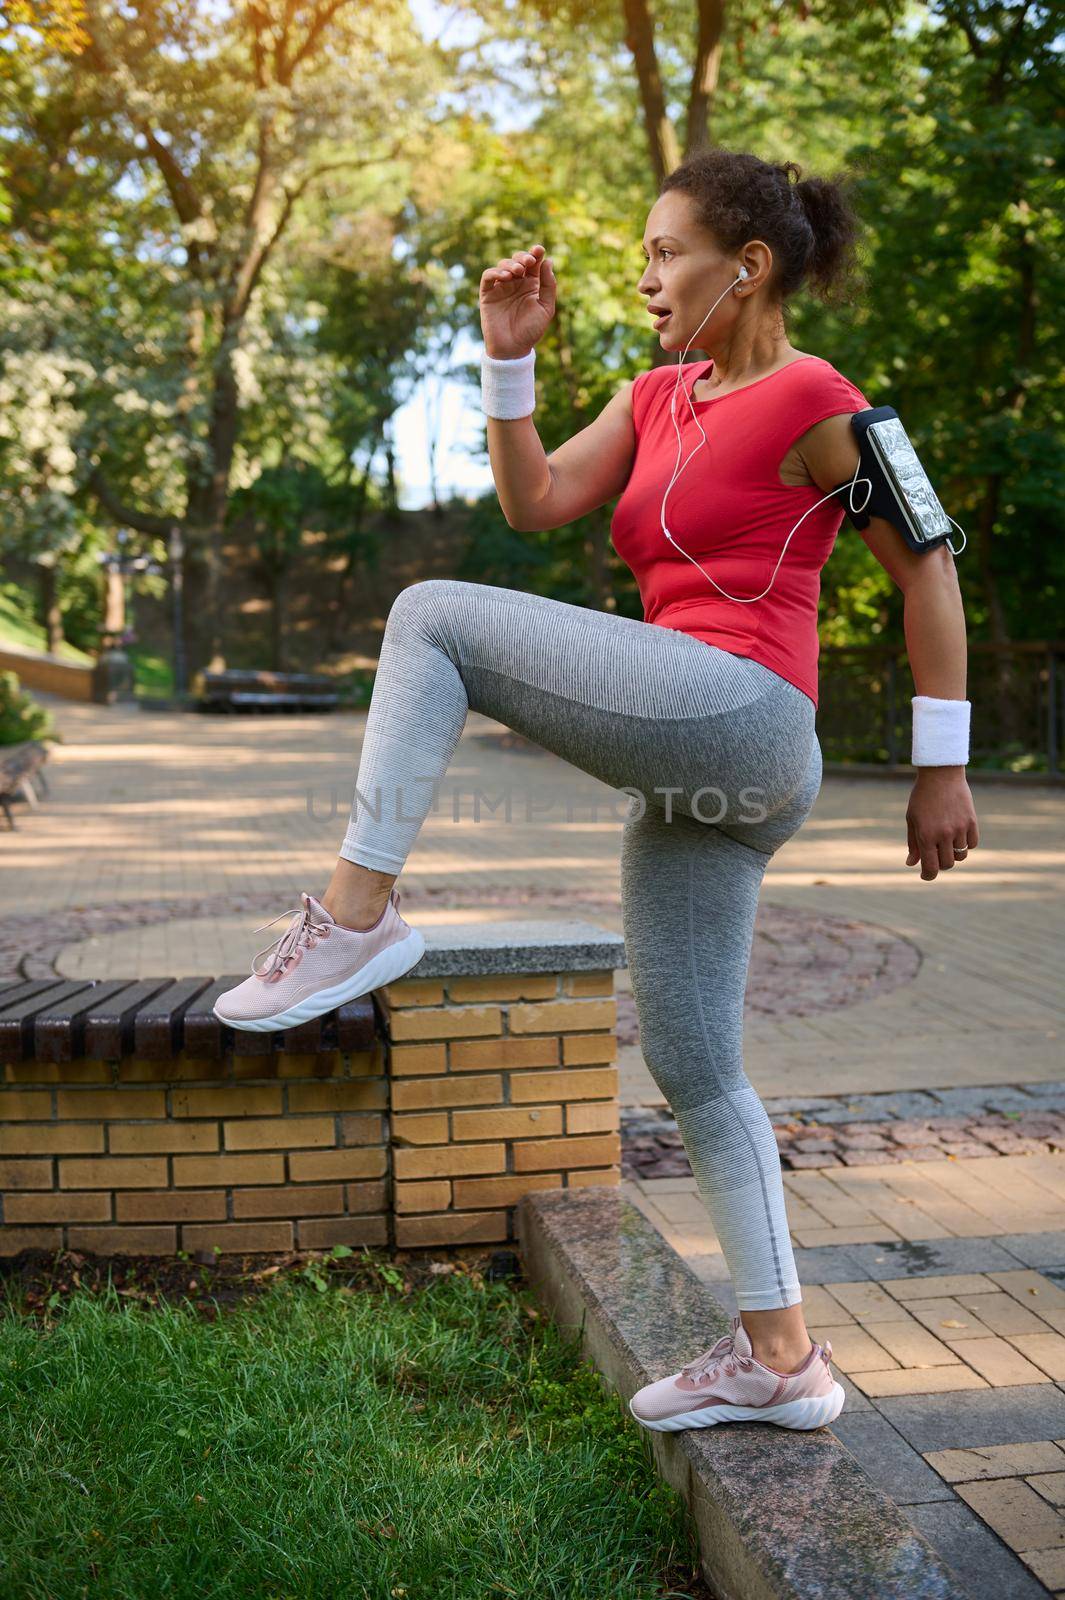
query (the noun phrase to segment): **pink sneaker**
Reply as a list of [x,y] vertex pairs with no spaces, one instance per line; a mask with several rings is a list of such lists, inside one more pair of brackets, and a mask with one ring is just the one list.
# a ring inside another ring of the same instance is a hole
[[[424,937],[397,912],[401,896],[394,888],[378,921],[366,930],[352,930],[339,925],[316,897],[301,891],[301,908],[283,936],[252,959],[253,976],[218,997],[212,1011],[223,1022],[239,1030],[269,1032],[295,1026],[401,977],[421,959],[425,948]],[[259,957],[270,952],[270,959],[261,969],[255,965]]]
[[846,1392],[830,1371],[831,1343],[814,1344],[804,1364],[795,1373],[783,1374],[755,1360],[750,1340],[739,1316],[731,1318],[731,1332],[676,1374],[643,1387],[630,1400],[630,1412],[643,1426],[656,1431],[676,1431],[691,1427],[707,1427],[730,1420],[758,1420],[793,1429],[813,1429],[833,1421],[843,1409]]

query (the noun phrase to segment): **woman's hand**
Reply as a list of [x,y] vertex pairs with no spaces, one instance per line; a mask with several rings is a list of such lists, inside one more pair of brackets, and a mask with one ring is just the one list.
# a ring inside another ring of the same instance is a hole
[[978,846],[979,838],[975,811],[964,768],[960,766],[920,767],[906,811],[909,850],[905,865],[912,866],[921,863],[921,880],[934,881],[940,869],[947,870],[966,859],[969,850]]
[[494,359],[516,359],[525,356],[538,343],[555,312],[557,284],[551,263],[542,245],[534,245],[532,251],[519,251],[482,273],[479,295],[481,323],[486,353]]

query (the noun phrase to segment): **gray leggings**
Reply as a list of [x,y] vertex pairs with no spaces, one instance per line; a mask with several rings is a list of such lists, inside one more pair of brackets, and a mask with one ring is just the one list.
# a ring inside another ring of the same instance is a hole
[[789,1235],[778,1151],[770,1120],[741,1063],[743,1008],[759,887],[771,854],[797,831],[814,805],[823,773],[812,700],[765,666],[670,629],[502,587],[437,579],[415,583],[399,593],[389,612],[363,744],[351,816],[340,856],[387,873],[401,872],[458,743],[469,708],[497,720],[610,786],[631,793],[620,846],[624,935],[643,1055],[678,1124],[697,1183],[719,1239],[740,1310],[778,1309],[802,1300]]

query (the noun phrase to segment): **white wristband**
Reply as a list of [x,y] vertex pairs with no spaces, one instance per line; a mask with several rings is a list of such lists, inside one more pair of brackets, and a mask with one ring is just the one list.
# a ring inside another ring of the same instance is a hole
[[912,729],[912,764],[917,767],[928,766],[965,765],[968,761],[971,704],[969,700],[943,699],[919,695],[912,697],[913,720]]
[[503,420],[512,420],[531,415],[535,408],[535,392],[534,381],[535,347],[522,357],[513,359],[491,358],[486,352],[482,356],[482,409],[487,416]]

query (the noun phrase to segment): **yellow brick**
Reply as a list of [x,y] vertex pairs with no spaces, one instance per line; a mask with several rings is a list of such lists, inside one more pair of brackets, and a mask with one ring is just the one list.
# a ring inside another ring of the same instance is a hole
[[532,1100],[549,1100],[603,1099],[616,1097],[618,1092],[617,1068],[606,1067],[598,1070],[521,1073],[512,1073],[510,1077],[510,1098],[513,1103],[525,1103]]
[[449,1137],[448,1116],[446,1111],[440,1112],[392,1115],[392,1136],[394,1144],[422,1145],[447,1143]]
[[448,1075],[438,1078],[416,1080],[393,1084],[392,1101],[394,1111],[434,1108],[487,1103],[496,1106],[502,1099],[502,1079],[500,1075],[477,1075],[469,1076]]
[[155,1188],[167,1185],[167,1161],[165,1157],[100,1157],[78,1158],[59,1158],[59,1183],[62,1188],[86,1189],[121,1188]]
[[589,1034],[584,1036],[572,1035],[562,1038],[562,1059],[565,1066],[574,1066],[614,1062],[617,1057],[617,1038],[615,1034]]
[[387,1006],[400,1008],[414,1006],[440,1005],[443,1001],[444,990],[442,981],[438,980],[412,978],[399,980],[385,985],[377,991]]
[[224,1253],[243,1253],[289,1251],[293,1246],[293,1227],[290,1221],[187,1224],[182,1226],[182,1247],[188,1251],[211,1250],[216,1243]]
[[466,1111],[456,1110],[452,1116],[452,1136],[454,1140],[477,1139],[545,1137],[563,1134],[562,1106],[539,1105],[528,1107]]
[[169,1121],[153,1124],[111,1124],[108,1131],[110,1154],[183,1153],[207,1153],[219,1150],[218,1124],[214,1121],[198,1123],[194,1122],[177,1123]]
[[619,1107],[616,1100],[607,1102],[571,1103],[566,1106],[566,1134],[583,1134],[609,1132],[617,1130],[619,1125]]
[[394,1205],[396,1213],[432,1212],[446,1210],[451,1204],[451,1183],[446,1180],[427,1180],[394,1184]]
[[[176,1088],[171,1092],[172,1115],[176,1117],[231,1117],[280,1115],[282,1111],[282,1090],[280,1085],[268,1085],[214,1086],[196,1089]],[[255,1058],[258,1069],[257,1075],[262,1075],[260,1063]]]
[[4,1201],[5,1222],[13,1223],[86,1222],[111,1221],[111,1194],[107,1192],[59,1192],[44,1194],[25,1193],[6,1195]]
[[0,1122],[32,1119],[47,1120],[52,1118],[51,1090],[5,1089],[0,1092]]
[[57,1093],[57,1112],[60,1119],[129,1119],[162,1118],[166,1116],[166,1096],[164,1090],[131,1088],[122,1090],[100,1089],[72,1090],[60,1089]]
[[180,1191],[171,1190],[149,1191],[133,1191],[115,1194],[115,1218],[117,1222],[170,1222],[224,1220],[226,1216],[226,1198],[224,1189]]
[[393,1152],[393,1166],[396,1179],[444,1177],[478,1173],[498,1173],[505,1170],[505,1145],[500,1142],[476,1146],[448,1146],[432,1149],[396,1148]]
[[13,1257],[28,1249],[52,1250],[63,1248],[63,1230],[60,1226],[18,1227],[0,1226],[0,1257]]
[[340,1122],[342,1140],[345,1145],[368,1145],[384,1143],[386,1136],[384,1115],[376,1113],[345,1113],[341,1115]]
[[62,1084],[66,1086],[82,1084],[90,1085],[109,1084],[112,1080],[111,1063],[88,1060],[55,1063],[32,1061],[5,1064],[0,1070],[0,1082],[23,1085]]
[[346,1200],[346,1208],[349,1213],[362,1213],[385,1210],[388,1203],[388,1198],[385,1179],[381,1178],[373,1181],[350,1183],[345,1184]]
[[567,973],[562,975],[562,994],[574,996],[587,996],[610,995],[614,994],[614,972],[610,970]]
[[397,1218],[395,1223],[396,1243],[399,1247],[442,1245],[455,1245],[474,1242],[502,1241],[508,1238],[506,1212],[473,1212],[469,1213],[444,1213],[439,1215]]
[[177,1248],[177,1229],[173,1226],[151,1226],[142,1224],[131,1226],[69,1226],[67,1248],[103,1256],[132,1255],[174,1255]]
[[548,1173],[532,1173],[514,1176],[456,1179],[453,1185],[455,1208],[464,1208],[509,1206],[516,1204],[523,1194],[537,1190],[562,1187],[562,1175],[558,1172]]
[[454,1041],[448,1047],[451,1069],[469,1071],[501,1070],[549,1066],[557,1066],[560,1059],[560,1042],[558,1038],[538,1037],[518,1038],[504,1036],[497,1039],[482,1041]]
[[250,1118],[224,1122],[224,1146],[226,1150],[278,1149],[331,1146],[335,1145],[335,1125],[333,1117],[287,1117]]
[[174,1187],[202,1187],[218,1185],[280,1183],[284,1181],[284,1156],[279,1154],[220,1155],[174,1156],[172,1160]]
[[[343,1072],[343,1053],[338,1051],[308,1054],[280,1051],[273,1057],[273,1066],[277,1077],[287,1079],[295,1078],[321,1080],[327,1081]],[[368,1056],[369,1052],[362,1052],[359,1056]]]
[[483,1006],[414,1009],[394,1013],[388,1022],[393,1040],[442,1040],[496,1035],[502,1033],[502,1013],[499,1007]]
[[290,1181],[298,1182],[330,1181],[334,1179],[379,1177],[386,1171],[388,1153],[381,1147],[358,1148],[291,1153],[288,1158]]
[[386,1078],[370,1078],[353,1081],[334,1081],[323,1083],[308,1083],[290,1084],[288,1091],[288,1112],[293,1113],[367,1111],[384,1108],[387,1104],[388,1087]]
[[620,1159],[620,1134],[517,1142],[512,1146],[515,1172],[520,1172],[559,1168],[565,1169],[586,1168],[613,1163]]
[[179,1057],[162,1060],[144,1060],[136,1058],[125,1058],[117,1063],[117,1076],[120,1083],[144,1084],[151,1083],[168,1085],[172,1083],[201,1079],[211,1079],[218,1076],[219,1066],[217,1060],[212,1062],[191,1058],[185,1061]]
[[0,1154],[16,1155],[59,1154],[82,1154],[102,1152],[104,1148],[104,1132],[102,1124],[34,1124],[0,1125]]
[[52,1162],[49,1158],[36,1160],[0,1160],[0,1188],[9,1190],[46,1189],[50,1190],[53,1186]]
[[465,1003],[481,1001],[537,1000],[553,998],[558,994],[558,978],[556,974],[517,975],[490,975],[478,977],[454,977],[447,982],[448,998],[454,1003]]
[[394,1045],[391,1054],[391,1074],[393,1078],[401,1076],[442,1073],[447,1070],[447,1053],[445,1044],[428,1044],[424,1045]]
[[377,1216],[368,1215],[346,1218],[300,1219],[296,1224],[300,1249],[328,1249],[339,1244],[354,1246],[384,1246],[388,1244],[388,1219],[385,1215]]
[[621,1185],[620,1169],[617,1165],[608,1168],[572,1171],[568,1173],[568,1187],[597,1185],[604,1186],[612,1186]]
[[610,1029],[616,1025],[616,999],[570,1000],[532,1004],[516,1004],[509,1007],[509,1026],[511,1034],[538,1033],[571,1033],[579,1030]]
[[342,1213],[344,1208],[343,1185],[331,1185],[237,1189],[233,1191],[233,1218],[293,1218],[315,1215],[330,1215]]

